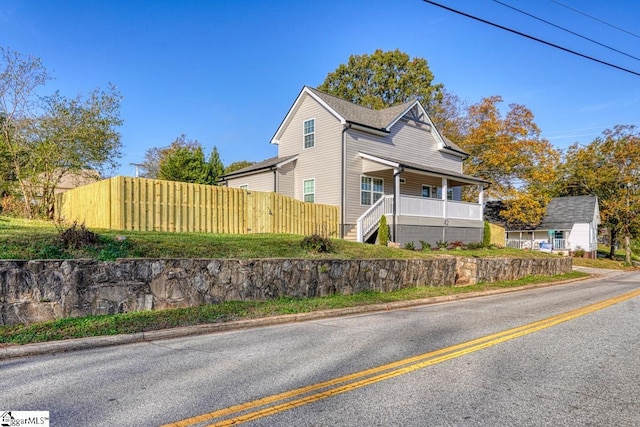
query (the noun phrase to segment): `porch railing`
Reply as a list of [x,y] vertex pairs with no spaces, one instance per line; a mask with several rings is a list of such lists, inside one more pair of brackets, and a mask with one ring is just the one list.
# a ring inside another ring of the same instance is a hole
[[358,218],[357,223],[357,242],[363,242],[368,237],[378,224],[381,216],[387,214],[393,214],[393,196],[383,196]]
[[[400,196],[400,201],[397,207],[397,215],[409,216],[432,217],[432,218],[482,220],[482,205],[478,204],[447,200],[408,196]],[[358,218],[357,223],[357,241],[362,242],[369,237],[377,226],[381,215],[393,215],[393,196],[383,196]]]
[[[519,239],[507,239],[506,244],[507,248],[522,249],[527,249],[540,250],[540,243],[548,243],[548,239],[538,239],[534,240],[526,239],[521,240]],[[566,239],[553,239],[553,250],[561,250],[568,249],[568,243]]]

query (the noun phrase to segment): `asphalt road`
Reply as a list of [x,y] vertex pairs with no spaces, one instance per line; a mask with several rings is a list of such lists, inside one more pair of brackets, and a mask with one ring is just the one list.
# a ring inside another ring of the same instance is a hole
[[[52,426],[101,426],[220,425],[231,418],[253,426],[419,426],[553,425],[640,426],[640,345],[640,273],[616,273],[610,276],[545,288],[405,309],[133,344],[19,358],[0,361],[0,410],[49,410]],[[592,306],[604,300],[606,305]]]

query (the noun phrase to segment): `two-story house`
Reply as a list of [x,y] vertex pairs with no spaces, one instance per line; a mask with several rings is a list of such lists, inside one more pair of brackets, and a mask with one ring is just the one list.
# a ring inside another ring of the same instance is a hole
[[[225,180],[228,186],[258,191],[274,191],[308,202],[337,205],[341,213],[341,237],[352,240],[367,241],[375,237],[380,217],[386,214],[393,240],[402,243],[423,240],[433,245],[440,241],[478,242],[482,240],[483,226],[483,191],[486,181],[462,174],[462,163],[469,155],[438,132],[418,100],[381,110],[366,108],[304,86],[270,142],[278,146],[278,156],[226,175]],[[462,202],[462,187],[472,187],[475,199],[471,202]]]

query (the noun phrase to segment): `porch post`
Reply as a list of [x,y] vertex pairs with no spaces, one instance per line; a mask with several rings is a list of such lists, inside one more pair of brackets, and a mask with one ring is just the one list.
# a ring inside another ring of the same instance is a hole
[[478,200],[480,207],[481,205],[480,214],[480,218],[478,219],[482,220],[483,218],[484,197],[484,187],[481,183],[478,187],[479,187],[479,196]]
[[393,232],[393,240],[391,241],[397,242],[397,216],[400,214],[399,209],[400,182],[400,175],[404,170],[401,168],[394,168],[394,190],[393,213],[393,226],[392,224]]
[[442,189],[441,200],[443,200],[443,218],[447,219],[447,199],[448,185],[448,181],[446,177],[442,177]]

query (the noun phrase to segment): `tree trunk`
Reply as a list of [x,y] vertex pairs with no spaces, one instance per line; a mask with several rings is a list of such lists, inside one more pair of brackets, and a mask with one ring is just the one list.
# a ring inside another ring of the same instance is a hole
[[615,255],[615,247],[616,233],[614,229],[611,229],[610,234],[610,248],[609,257],[610,259],[614,259]]
[[625,235],[625,260],[627,265],[631,265],[631,250],[630,241],[630,237],[627,233],[627,235]]

